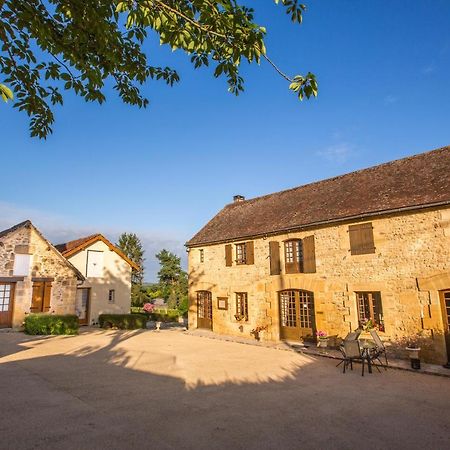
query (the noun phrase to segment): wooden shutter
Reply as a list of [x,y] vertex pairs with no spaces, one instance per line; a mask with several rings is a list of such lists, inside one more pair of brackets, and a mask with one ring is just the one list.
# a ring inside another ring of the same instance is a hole
[[315,242],[314,235],[304,237],[303,242],[303,273],[316,273],[315,247]]
[[52,283],[50,282],[45,282],[43,288],[43,306],[42,310],[43,312],[47,312],[50,310],[51,294]]
[[363,223],[365,224],[351,225],[349,227],[349,232],[351,255],[357,255],[364,254],[375,253],[375,248],[374,244],[373,231],[372,223]]
[[227,244],[226,246],[225,244],[225,254],[226,266],[228,267],[232,266],[232,246],[231,244]]
[[44,282],[34,282],[32,288],[32,295],[31,312],[34,313],[42,312],[43,306],[44,284]]
[[270,266],[270,275],[278,275],[281,273],[280,260],[279,242],[275,241],[270,241],[269,244]]
[[250,242],[246,242],[246,264],[249,265],[255,264],[254,263],[254,242],[252,241],[248,241]]

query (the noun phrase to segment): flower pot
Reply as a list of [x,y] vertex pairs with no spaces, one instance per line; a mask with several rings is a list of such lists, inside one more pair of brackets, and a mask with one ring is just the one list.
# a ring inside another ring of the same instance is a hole
[[412,369],[418,370],[421,368],[421,364],[419,355],[420,349],[419,347],[406,347],[407,352],[408,350],[411,366]]
[[328,338],[319,338],[317,342],[317,347],[324,348],[328,347]]

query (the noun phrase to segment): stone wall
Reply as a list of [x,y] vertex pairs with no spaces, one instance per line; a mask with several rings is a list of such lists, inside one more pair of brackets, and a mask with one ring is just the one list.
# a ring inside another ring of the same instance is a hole
[[[189,253],[190,305],[189,321],[190,327],[196,328],[196,291],[201,290],[211,291],[213,296],[213,330],[218,333],[250,337],[250,331],[257,326],[268,326],[268,330],[261,335],[263,339],[278,340],[280,335],[278,294],[281,289],[304,289],[314,292],[316,327],[332,335],[344,336],[358,326],[356,291],[380,291],[381,295],[385,326],[382,339],[391,344],[391,352],[402,356],[407,341],[414,339],[420,343],[426,360],[438,363],[447,362],[442,315],[439,300],[439,290],[450,289],[445,280],[450,280],[450,208],[427,210],[375,218],[364,222],[372,222],[376,250],[374,254],[351,255],[348,231],[348,226],[359,222],[328,226],[306,231],[254,239],[255,264],[225,266],[225,244],[204,246],[204,262],[200,263],[199,248],[191,248]],[[306,274],[285,274],[283,240],[315,235],[316,263],[316,273]],[[248,292],[249,320],[244,324],[235,320],[235,292]],[[281,275],[271,276],[269,270],[269,242],[274,240],[280,242]],[[229,307],[227,311],[217,310],[217,297],[229,297]],[[440,280],[437,284],[427,280],[436,280],[436,276]],[[421,288],[419,280],[423,280]]]
[[[53,278],[51,293],[50,313],[61,314],[75,314],[75,306],[77,279],[74,270],[69,267],[63,256],[47,243],[32,226],[24,226],[0,238],[0,278],[5,281],[9,279],[15,281],[13,319],[13,327],[21,327],[26,314],[30,313],[33,278]],[[13,278],[14,259],[16,254],[33,254],[30,272],[29,276]]]

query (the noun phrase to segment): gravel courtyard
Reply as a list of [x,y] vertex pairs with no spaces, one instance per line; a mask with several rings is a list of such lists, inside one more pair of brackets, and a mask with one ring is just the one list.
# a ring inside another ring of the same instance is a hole
[[17,333],[0,333],[0,449],[124,449],[128,448],[181,449],[247,449],[414,448],[441,449],[450,448],[450,379],[394,370],[361,377],[359,366],[344,375],[332,360],[284,351],[187,335],[180,331],[114,331],[88,330],[75,337],[32,337]]

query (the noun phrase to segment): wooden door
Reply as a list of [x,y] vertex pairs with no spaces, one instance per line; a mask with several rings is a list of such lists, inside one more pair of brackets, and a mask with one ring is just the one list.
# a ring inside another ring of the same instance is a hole
[[80,325],[89,325],[90,299],[90,288],[78,288],[77,291],[76,308],[76,312],[78,316]]
[[315,331],[316,333],[315,319],[314,302],[313,293],[309,291],[305,291],[301,290],[303,291],[298,291],[299,297],[299,312],[300,334],[302,339],[307,340],[314,341],[316,340]]
[[197,294],[197,327],[199,328],[212,329],[212,296],[211,292],[207,291],[198,291]]
[[450,363],[450,290],[441,292],[441,303],[443,319],[444,331],[448,360]]
[[0,328],[12,327],[13,302],[14,298],[14,283],[0,283]]
[[280,335],[281,339],[294,340],[315,340],[315,327],[314,300],[312,292],[303,290],[289,290],[280,292],[279,298],[280,320]]

